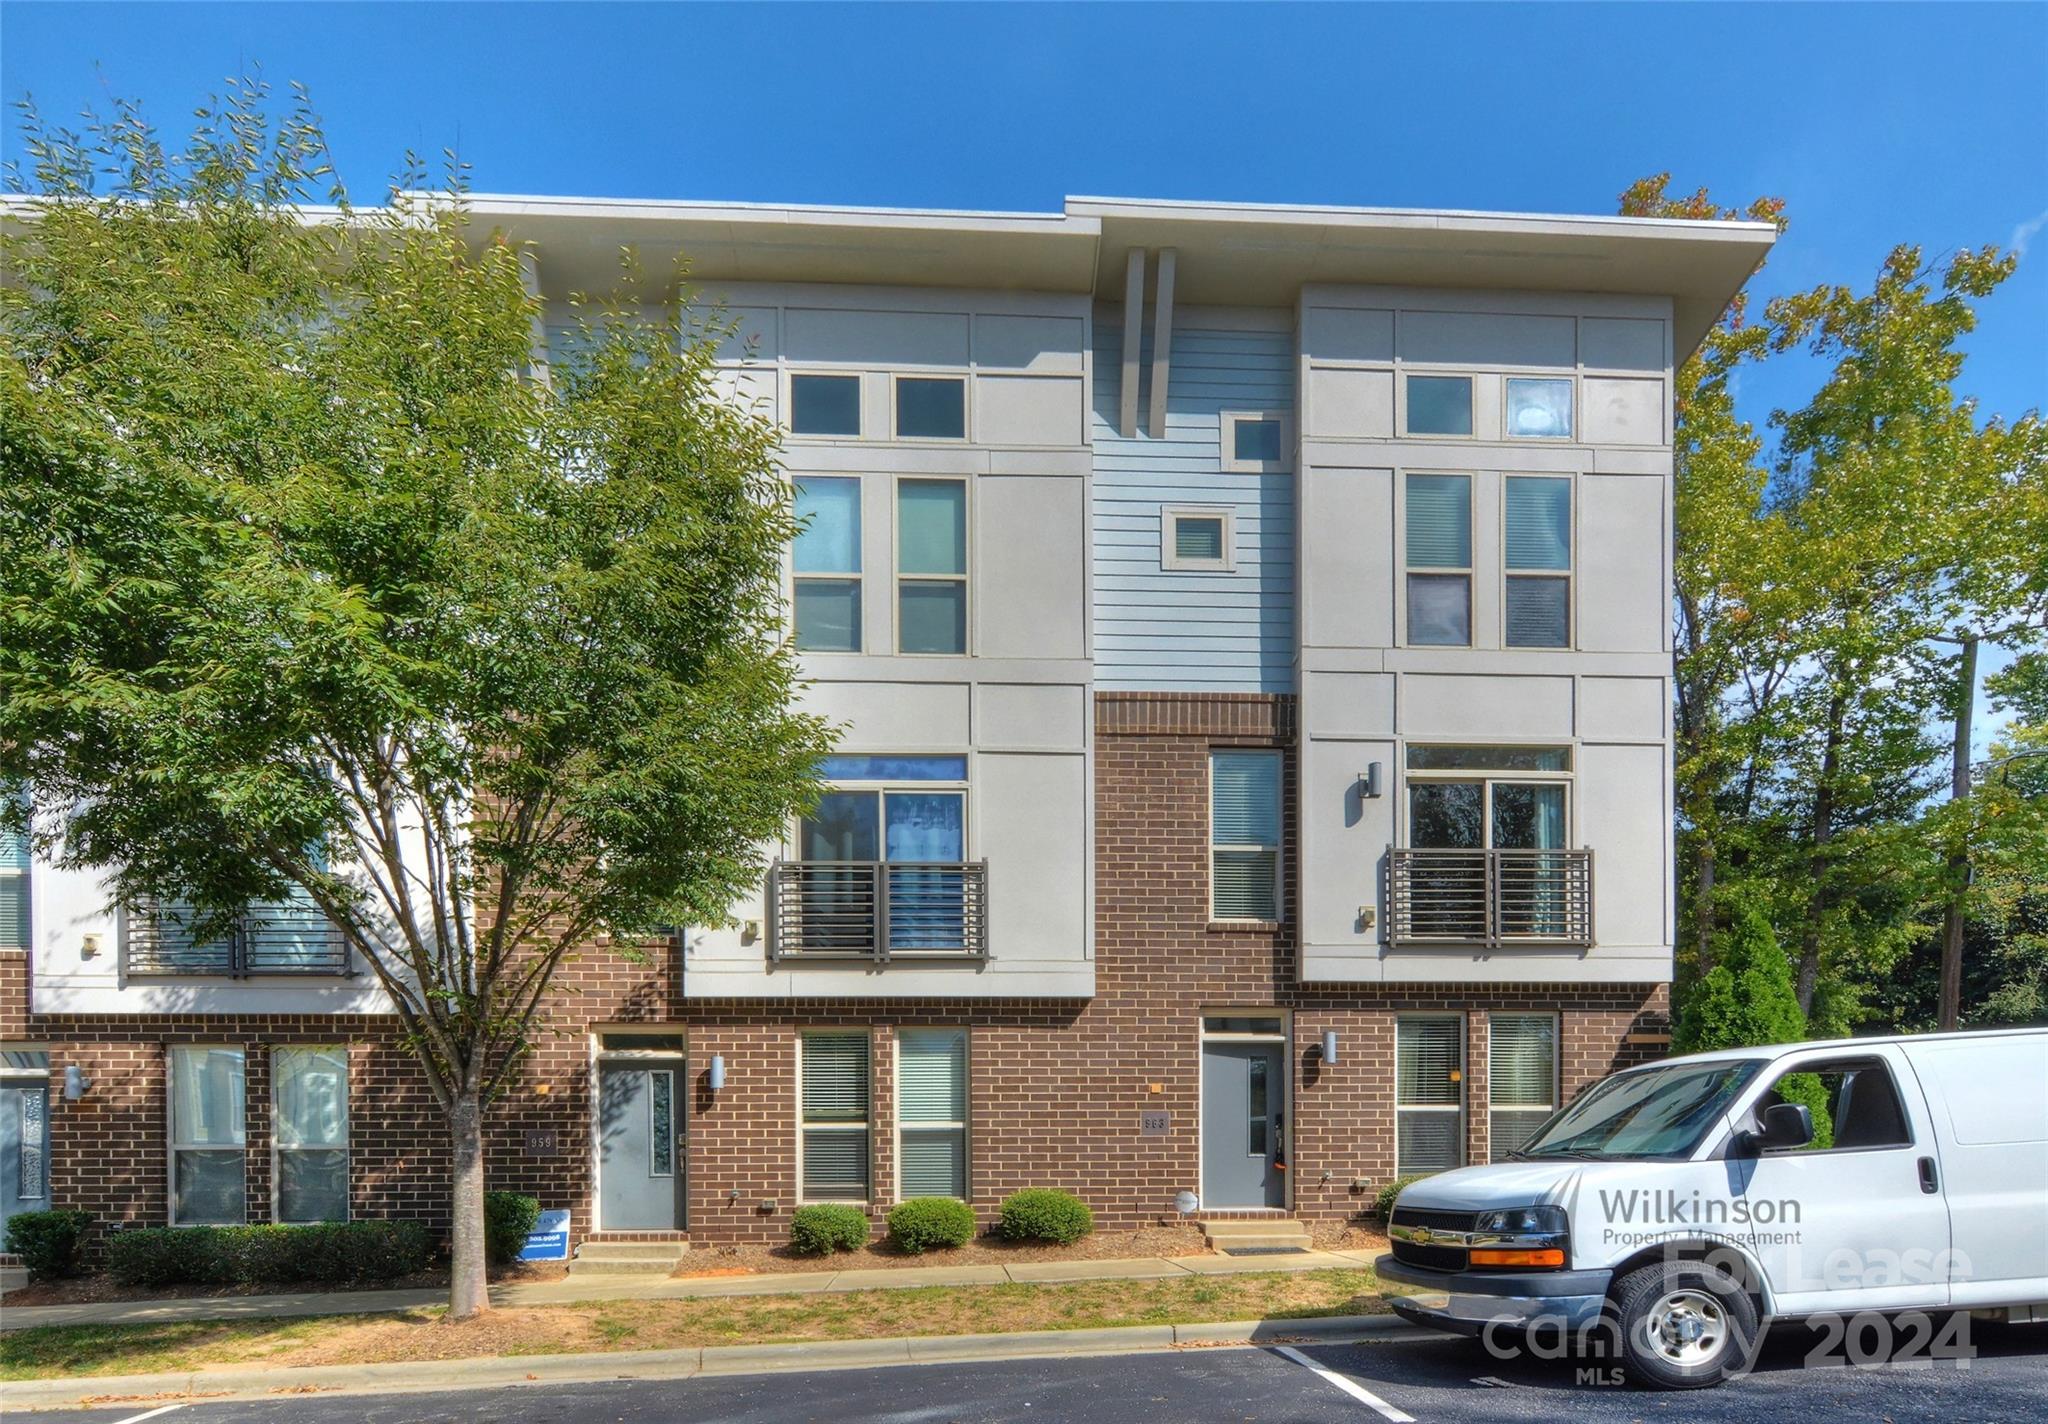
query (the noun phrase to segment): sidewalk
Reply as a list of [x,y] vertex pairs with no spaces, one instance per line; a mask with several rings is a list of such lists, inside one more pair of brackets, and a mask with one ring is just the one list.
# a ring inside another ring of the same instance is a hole
[[[1184,1275],[1229,1275],[1372,1267],[1375,1252],[1314,1251],[1272,1256],[1203,1255],[1001,1265],[876,1268],[707,1277],[585,1276],[541,1283],[511,1283],[491,1287],[491,1300],[498,1306],[536,1306],[612,1300],[683,1299],[763,1295],[842,1293],[877,1289],[1171,1278]],[[271,1318],[397,1312],[445,1304],[445,1288],[105,1302],[49,1306],[0,1307],[0,1331],[83,1324],[149,1324],[218,1319]]]

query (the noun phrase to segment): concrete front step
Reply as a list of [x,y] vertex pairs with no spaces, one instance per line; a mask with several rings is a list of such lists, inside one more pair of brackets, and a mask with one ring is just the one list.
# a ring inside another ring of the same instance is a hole
[[1225,1252],[1247,1248],[1311,1248],[1312,1241],[1306,1226],[1297,1220],[1285,1217],[1207,1220],[1200,1224],[1211,1249]]
[[568,1269],[571,1275],[656,1274],[665,1275],[674,1271],[687,1250],[687,1242],[651,1240],[590,1240],[581,1244]]

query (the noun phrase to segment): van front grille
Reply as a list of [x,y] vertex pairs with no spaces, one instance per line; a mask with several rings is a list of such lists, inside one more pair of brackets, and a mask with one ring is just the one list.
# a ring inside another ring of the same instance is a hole
[[1391,1253],[1397,1261],[1428,1269],[1448,1271],[1463,1271],[1467,1265],[1467,1253],[1464,1247],[1416,1243],[1394,1239],[1391,1244]]

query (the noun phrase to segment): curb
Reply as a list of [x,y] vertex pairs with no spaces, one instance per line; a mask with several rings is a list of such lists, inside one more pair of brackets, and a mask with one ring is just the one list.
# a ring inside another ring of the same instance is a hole
[[1184,1347],[1245,1347],[1269,1344],[1360,1340],[1409,1327],[1393,1315],[1225,1322],[983,1335],[914,1337],[769,1345],[718,1346],[657,1351],[306,1367],[288,1370],[249,1368],[9,1382],[6,1391],[9,1411],[80,1407],[138,1400],[269,1400],[324,1395],[428,1392],[442,1390],[823,1371],[912,1364],[1153,1352]]

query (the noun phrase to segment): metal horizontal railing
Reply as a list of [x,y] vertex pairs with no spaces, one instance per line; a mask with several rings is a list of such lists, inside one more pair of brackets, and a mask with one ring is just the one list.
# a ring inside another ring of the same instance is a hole
[[226,935],[201,941],[192,931],[191,913],[181,907],[145,903],[129,913],[125,948],[127,972],[136,975],[214,976],[240,978],[264,975],[346,976],[352,972],[351,956],[340,930],[310,905],[292,904],[252,907]]
[[1397,947],[1457,944],[1504,946],[1539,944],[1589,948],[1593,942],[1591,850],[1493,850],[1393,849],[1388,856],[1389,941]]
[[769,957],[778,961],[837,959],[982,959],[987,957],[986,862],[776,861],[770,866],[767,885]]

